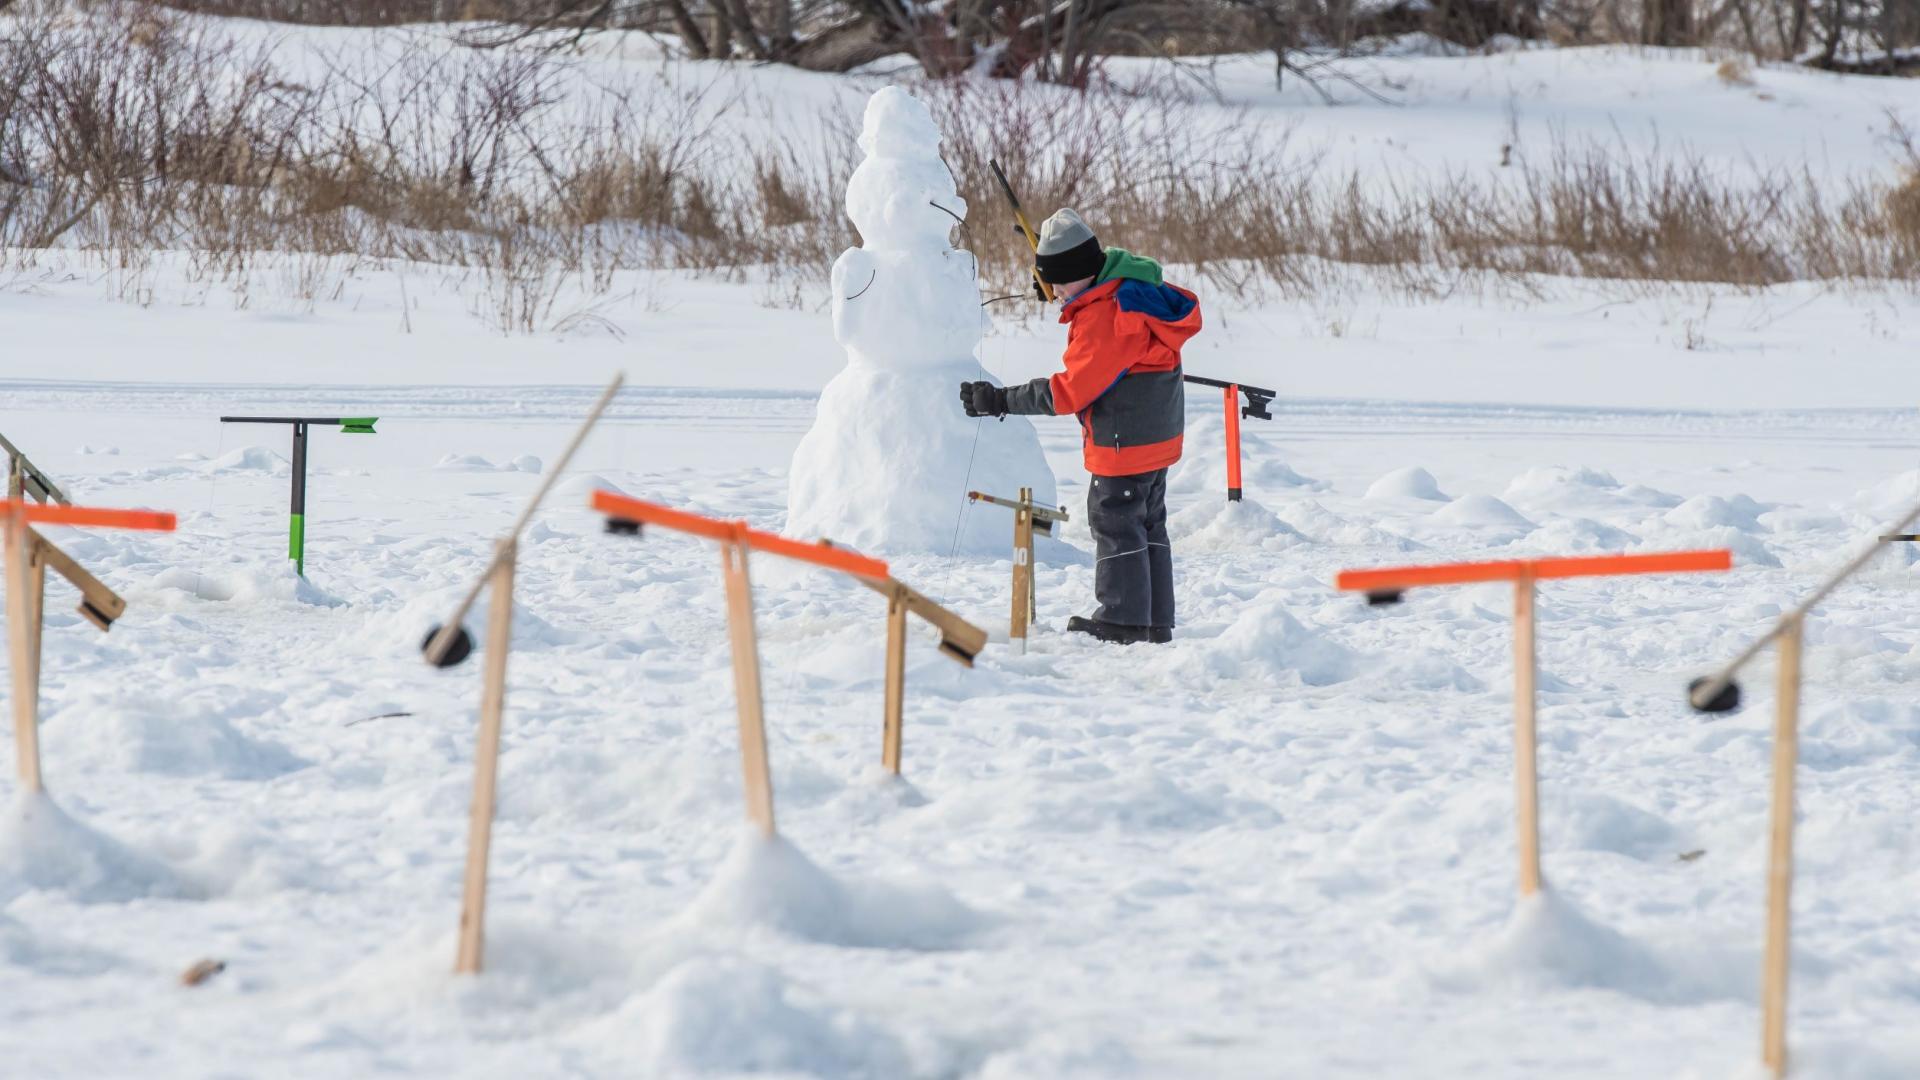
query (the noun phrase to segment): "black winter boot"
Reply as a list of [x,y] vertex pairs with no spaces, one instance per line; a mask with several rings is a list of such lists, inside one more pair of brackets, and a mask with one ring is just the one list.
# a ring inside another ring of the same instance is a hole
[[1102,642],[1114,644],[1134,644],[1150,642],[1153,631],[1149,627],[1124,625],[1078,616],[1071,616],[1067,624],[1067,632],[1087,634]]

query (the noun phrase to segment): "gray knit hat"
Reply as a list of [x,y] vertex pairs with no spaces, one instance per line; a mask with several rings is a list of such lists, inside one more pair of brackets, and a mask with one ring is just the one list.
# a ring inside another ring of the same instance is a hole
[[1035,263],[1041,277],[1051,284],[1065,284],[1095,277],[1104,265],[1104,252],[1094,233],[1077,212],[1070,208],[1062,208],[1042,223],[1036,251]]

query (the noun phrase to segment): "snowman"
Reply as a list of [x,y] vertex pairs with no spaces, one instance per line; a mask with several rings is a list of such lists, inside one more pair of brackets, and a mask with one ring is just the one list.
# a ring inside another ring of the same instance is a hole
[[1030,421],[968,419],[952,390],[958,383],[989,378],[975,355],[986,326],[971,254],[951,248],[951,234],[968,212],[939,153],[941,136],[926,107],[904,89],[889,87],[874,93],[866,108],[859,143],[865,157],[850,179],[845,206],[863,241],[838,257],[831,274],[833,329],[849,361],[822,391],[813,424],[794,454],[790,475],[787,532],[804,538],[827,537],[867,552],[1002,554],[1011,542],[1007,515],[966,512],[968,488],[1011,497],[1025,485],[1042,504],[1056,502],[1055,482]]

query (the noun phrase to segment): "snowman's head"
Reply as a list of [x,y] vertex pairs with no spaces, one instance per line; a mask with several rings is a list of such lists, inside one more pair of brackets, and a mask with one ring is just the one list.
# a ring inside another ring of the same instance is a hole
[[952,230],[966,215],[966,203],[958,196],[952,175],[939,155],[941,136],[924,104],[899,87],[886,87],[875,93],[866,107],[859,143],[866,156],[849,181],[846,200],[847,213],[860,232],[864,247],[877,250],[946,250]]

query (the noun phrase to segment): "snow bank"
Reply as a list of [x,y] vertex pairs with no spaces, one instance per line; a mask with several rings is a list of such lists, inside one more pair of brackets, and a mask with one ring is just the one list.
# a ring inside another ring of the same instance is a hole
[[958,948],[993,922],[932,883],[910,885],[839,880],[810,861],[784,837],[765,838],[756,833],[743,833],[711,881],[680,918],[695,925],[727,927],[764,927],[804,940],[854,947],[936,950]]
[[143,897],[184,897],[191,893],[168,868],[70,817],[43,792],[20,792],[0,820],[0,903],[34,890],[59,891],[82,903],[116,903]]

